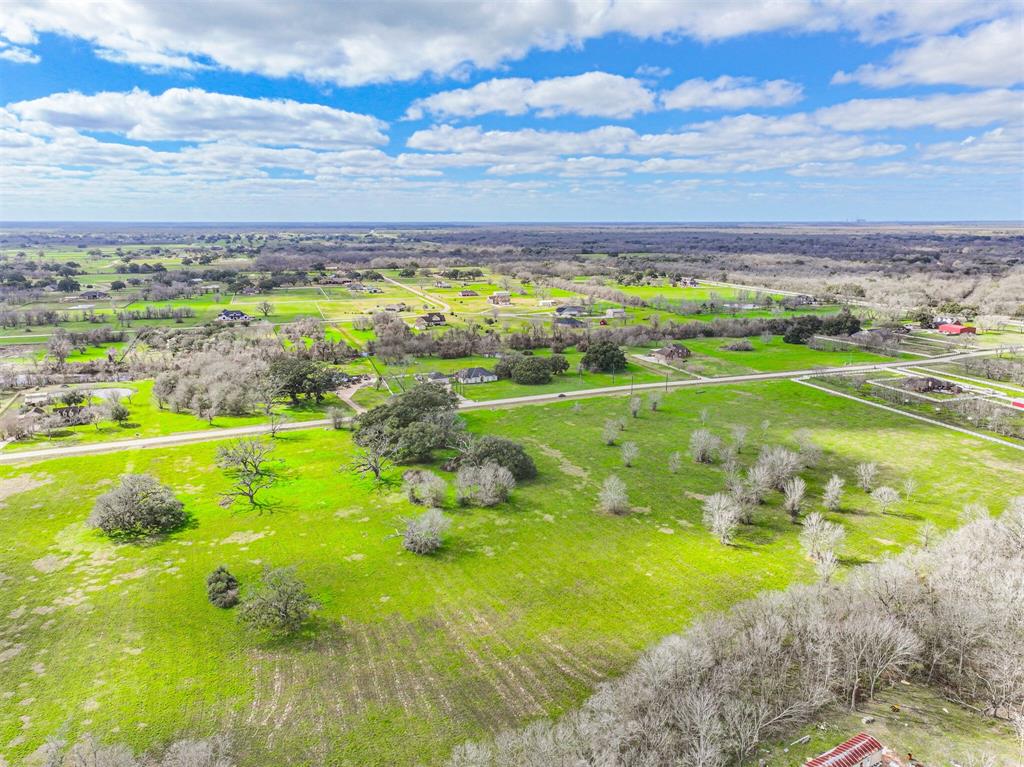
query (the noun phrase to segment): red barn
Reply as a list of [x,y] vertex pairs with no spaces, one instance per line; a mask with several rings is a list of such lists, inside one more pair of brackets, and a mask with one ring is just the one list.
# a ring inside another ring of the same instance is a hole
[[1010,402],[1012,407],[1024,410],[1024,399],[1015,399]]
[[824,753],[806,762],[805,767],[877,767],[883,764],[884,748],[874,737],[862,732],[847,741]]
[[971,326],[966,326],[958,324],[941,324],[938,328],[938,332],[947,335],[976,334],[977,331],[975,327]]

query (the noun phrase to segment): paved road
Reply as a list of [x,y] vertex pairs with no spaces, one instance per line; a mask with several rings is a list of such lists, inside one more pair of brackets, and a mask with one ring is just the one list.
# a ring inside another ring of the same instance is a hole
[[[611,395],[625,395],[640,391],[660,390],[762,381],[804,378],[836,373],[855,373],[897,368],[909,364],[904,360],[889,362],[803,370],[760,373],[709,378],[613,386],[557,393],[550,393],[484,401],[462,401],[459,407],[463,410],[490,409]],[[271,429],[266,423],[249,426],[178,433],[172,435],[28,450],[0,452],[0,464],[10,464],[55,458],[129,450],[176,446],[185,444],[267,434]],[[318,428],[329,428],[333,425],[329,418],[308,421],[290,422],[279,427],[282,432]],[[997,353],[999,349],[986,349],[945,355],[930,359],[931,363],[952,361]]]

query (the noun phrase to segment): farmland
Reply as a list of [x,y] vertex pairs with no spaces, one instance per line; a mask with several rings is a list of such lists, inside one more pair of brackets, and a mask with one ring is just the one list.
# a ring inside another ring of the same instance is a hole
[[[825,456],[807,476],[812,497],[832,470],[850,476],[857,461],[877,460],[888,483],[913,475],[921,489],[897,510],[882,515],[855,489],[835,518],[848,532],[841,559],[850,568],[915,541],[925,521],[949,529],[963,504],[982,501],[998,509],[1024,475],[1017,451],[979,442],[782,382],[670,392],[661,410],[630,421],[625,435],[641,447],[635,467],[622,468],[617,449],[600,443],[603,421],[625,410],[621,397],[469,414],[469,429],[519,438],[535,458],[541,475],[516,489],[510,503],[493,509],[450,507],[455,523],[446,547],[431,559],[404,553],[389,535],[410,504],[393,488],[378,488],[339,469],[352,453],[347,433],[317,430],[279,435],[275,443],[285,479],[274,492],[271,512],[225,511],[216,501],[224,486],[209,444],[1,468],[7,545],[0,566],[12,612],[4,618],[6,695],[0,715],[8,760],[31,752],[54,730],[110,732],[140,748],[180,734],[230,731],[246,744],[243,765],[289,757],[289,763],[440,763],[454,743],[576,706],[599,679],[622,672],[645,646],[705,612],[812,575],[792,527],[774,499],[744,528],[735,547],[723,548],[700,525],[700,501],[722,485],[721,467],[690,464],[677,476],[664,468],[668,452],[681,448],[702,419],[720,433],[741,422],[755,435],[743,453],[749,461],[760,443],[791,443],[796,428],[808,429]],[[295,639],[269,641],[253,635],[204,600],[203,579],[217,564],[227,564],[244,580],[254,578],[262,564],[295,565],[322,605],[313,623]],[[192,516],[190,526],[152,545],[110,544],[83,525],[94,498],[123,472],[151,472],[176,490]],[[601,479],[613,472],[625,478],[635,513],[612,518],[594,510]],[[942,456],[967,450],[978,459],[976,469],[949,478]],[[57,487],[66,501],[57,507],[48,502]]]
[[[0,316],[3,383],[0,522],[8,543],[0,557],[0,693],[0,764],[19,764],[55,735],[70,743],[87,734],[151,754],[180,739],[230,736],[237,765],[443,765],[461,743],[577,712],[602,684],[628,675],[653,645],[762,595],[822,581],[821,561],[809,552],[804,532],[812,511],[839,527],[833,585],[876,563],[1009,504],[1024,476],[1009,400],[1019,392],[1020,358],[1011,321],[964,340],[939,335],[922,311],[897,315],[830,289],[735,285],[720,270],[688,272],[654,254],[574,254],[566,263],[467,256],[442,233],[277,233],[69,248],[56,243],[0,254],[10,280]],[[874,699],[858,700],[858,711],[873,711],[887,737],[918,719],[881,716],[889,699],[927,713],[928,725],[905,740],[927,756],[993,739],[999,757],[1011,753],[1005,723],[953,706],[930,686],[901,691],[898,667]],[[450,417],[467,427],[434,448],[434,460],[406,459],[362,430],[365,419],[416,398],[427,377],[452,396]],[[130,474],[152,476],[182,503],[187,522],[145,539],[108,537],[87,522],[98,503]],[[481,436],[506,438],[529,454],[539,470],[493,506],[467,494],[462,462]],[[290,567],[317,604],[312,616],[286,635],[252,628],[242,620],[265,567]],[[789,486],[778,483],[732,532],[716,531],[706,512],[713,498],[739,497],[771,448],[799,456],[800,499],[794,512]],[[258,506],[226,500],[239,475],[223,463],[241,428],[270,447],[271,485]],[[832,705],[763,741],[772,759],[804,732],[801,758],[856,728],[860,715]],[[431,554],[407,548],[408,520],[425,509],[410,500],[415,472],[434,472],[444,491],[434,502],[450,525]],[[206,578],[221,565],[241,581],[241,605],[221,610],[208,601]],[[605,511],[607,482],[622,479],[626,509]],[[885,496],[858,486],[859,471],[875,463]],[[838,507],[825,503],[833,473],[847,482]],[[948,472],[949,455],[971,461],[970,471]],[[712,446],[705,460],[692,457],[701,433]],[[470,368],[498,380],[464,381]],[[951,731],[929,751],[922,738]]]

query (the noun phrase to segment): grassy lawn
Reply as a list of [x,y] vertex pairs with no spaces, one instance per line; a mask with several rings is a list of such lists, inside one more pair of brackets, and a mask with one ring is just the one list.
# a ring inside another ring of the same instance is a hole
[[[391,538],[398,516],[413,510],[396,487],[379,491],[343,470],[353,451],[347,433],[319,430],[283,434],[277,441],[284,479],[271,493],[274,511],[226,510],[217,501],[227,482],[213,465],[214,443],[59,460],[0,469],[0,519],[6,543],[0,553],[0,691],[0,755],[14,764],[59,730],[72,739],[84,730],[142,748],[185,733],[230,732],[243,747],[243,765],[439,764],[454,744],[576,706],[600,680],[623,671],[643,649],[706,611],[721,609],[758,592],[812,577],[792,526],[774,497],[730,549],[720,546],[701,526],[700,500],[723,485],[721,468],[686,463],[678,476],[665,470],[667,453],[684,448],[704,409],[711,428],[723,434],[732,423],[750,425],[752,443],[740,456],[750,463],[760,441],[791,444],[795,428],[808,428],[826,453],[822,466],[805,473],[812,498],[833,470],[851,478],[854,463],[877,459],[888,484],[912,474],[922,487],[913,499],[883,517],[860,491],[849,490],[844,511],[832,516],[849,531],[841,556],[847,566],[877,558],[914,540],[926,519],[950,528],[966,502],[983,501],[996,510],[1024,481],[1019,453],[780,381],[679,391],[666,396],[663,411],[631,419],[623,438],[638,442],[641,456],[633,469],[620,466],[618,449],[600,444],[603,421],[626,413],[622,397],[473,413],[466,417],[472,431],[503,434],[524,442],[537,461],[541,476],[514,491],[512,503],[491,509],[449,509],[454,521],[445,549],[435,558],[408,554]],[[250,583],[264,564],[295,565],[323,605],[313,626],[299,639],[275,642],[250,634],[205,599],[204,577],[221,563]],[[151,545],[111,544],[83,524],[94,501],[121,473],[149,471],[173,486],[194,518],[191,526]],[[626,481],[635,513],[625,518],[604,516],[593,509],[600,484],[613,471]],[[972,455],[972,471],[948,474],[946,457],[953,452]]]
[[754,347],[753,351],[729,351],[722,348],[734,339],[704,338],[682,341],[695,354],[685,365],[685,369],[708,376],[725,375],[739,375],[749,373],[812,369],[819,367],[837,367],[850,364],[868,364],[878,362],[892,362],[895,358],[882,356],[851,347],[848,351],[826,351],[816,350],[805,345],[785,343],[779,335],[766,344],[759,338],[748,339]]

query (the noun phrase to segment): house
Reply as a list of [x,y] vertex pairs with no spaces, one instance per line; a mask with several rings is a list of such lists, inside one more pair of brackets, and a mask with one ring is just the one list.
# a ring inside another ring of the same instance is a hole
[[885,758],[885,750],[879,741],[863,732],[830,750],[806,762],[804,767],[879,767]]
[[357,292],[368,292],[367,287],[361,283],[352,281],[349,281],[347,286],[350,291]]
[[446,325],[446,318],[444,314],[435,312],[429,312],[419,317],[415,322],[416,327],[421,330],[426,328]]
[[667,346],[653,350],[650,355],[656,360],[663,363],[670,363],[684,360],[692,356],[692,351],[681,344],[669,344]]
[[477,291],[470,289],[464,289],[459,291],[459,297],[474,297],[479,295]]
[[452,287],[449,283],[443,280],[435,280],[434,285],[435,289],[436,288],[444,289]]
[[959,317],[952,315],[934,315],[931,322],[931,327],[935,328],[944,324],[957,325],[962,324]]
[[978,330],[972,326],[967,326],[957,323],[955,324],[942,324],[938,326],[938,330],[941,334],[948,335],[953,335],[976,334]]
[[216,320],[220,322],[228,322],[249,321],[253,319],[253,318],[244,312],[239,310],[234,310],[226,309],[221,311]]
[[109,298],[110,294],[106,292],[98,290],[88,290],[80,293],[80,298],[92,300],[105,299]]
[[384,292],[383,289],[376,286],[366,286],[364,289],[366,293],[371,294],[380,294]]
[[454,378],[460,383],[465,384],[474,384],[498,381],[498,376],[492,371],[479,367],[472,367],[459,371]]
[[554,325],[559,327],[582,328],[586,326],[584,322],[574,317],[555,317],[553,323]]
[[387,312],[403,312],[408,310],[408,306],[403,302],[396,304],[389,304],[384,306],[384,310]]
[[586,309],[584,307],[576,305],[568,305],[564,306],[560,306],[555,309],[555,314],[564,317],[576,317],[586,313]]
[[627,316],[626,310],[624,308],[620,308],[616,307],[607,309],[605,313],[605,317],[609,319],[625,319]]
[[495,305],[511,305],[511,294],[507,291],[496,291],[487,298],[488,303]]
[[538,306],[543,307],[551,307],[555,306],[557,302],[552,299],[542,299],[538,301]]

